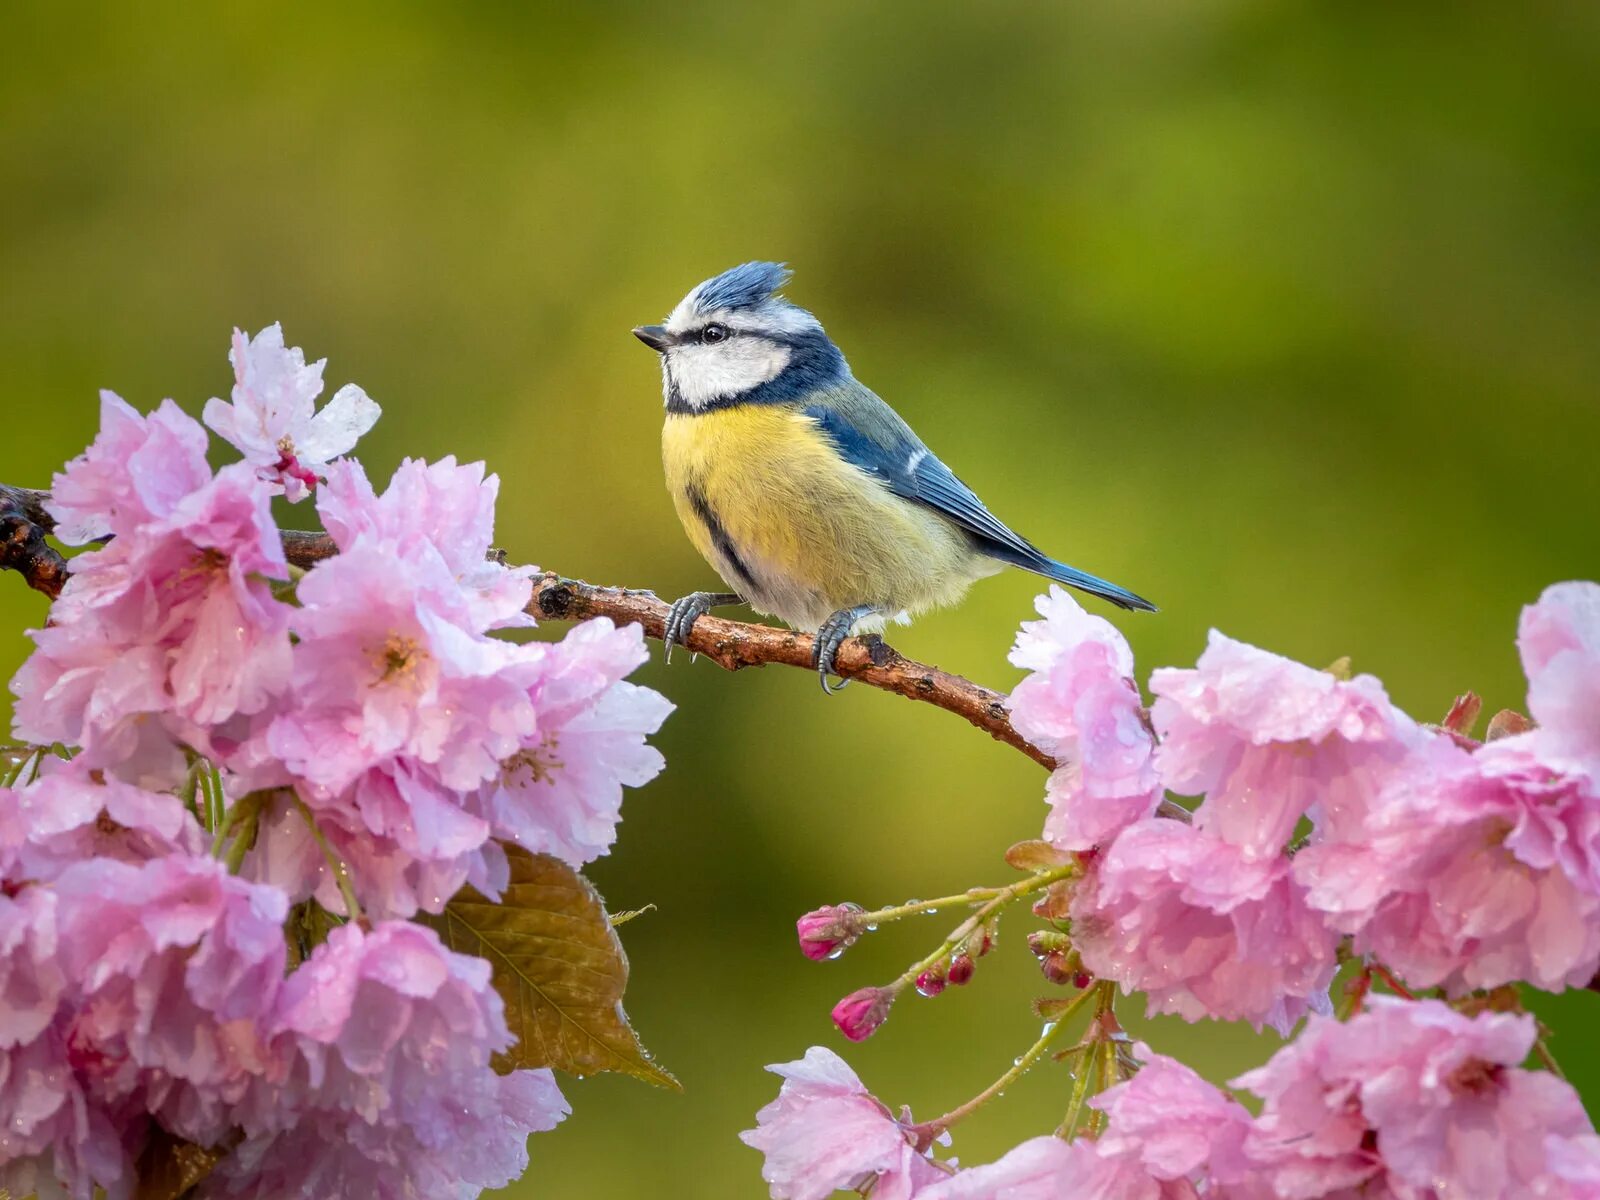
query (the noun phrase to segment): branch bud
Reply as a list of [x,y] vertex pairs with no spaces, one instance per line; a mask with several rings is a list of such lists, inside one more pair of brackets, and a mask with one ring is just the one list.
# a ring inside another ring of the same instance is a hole
[[896,996],[892,988],[866,987],[850,994],[837,1003],[830,1014],[839,1031],[848,1039],[855,1042],[864,1041],[883,1023]]
[[863,930],[859,917],[864,911],[858,904],[848,903],[823,907],[803,915],[796,923],[798,940],[803,954],[815,961],[836,958],[858,938]]

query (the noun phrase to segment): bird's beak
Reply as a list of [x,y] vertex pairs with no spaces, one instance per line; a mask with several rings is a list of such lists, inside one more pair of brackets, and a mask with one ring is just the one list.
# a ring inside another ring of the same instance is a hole
[[672,337],[663,326],[651,325],[636,327],[632,330],[633,335],[646,345],[660,353],[664,353],[672,344]]

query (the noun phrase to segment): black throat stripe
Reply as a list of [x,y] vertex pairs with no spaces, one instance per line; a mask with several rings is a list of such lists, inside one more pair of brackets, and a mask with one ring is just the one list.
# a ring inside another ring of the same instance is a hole
[[725,527],[701,490],[697,486],[691,485],[686,488],[686,495],[696,515],[705,526],[714,546],[731,571],[737,576],[737,580],[731,580],[746,597],[751,596],[757,590],[754,578],[749,568],[740,555]]

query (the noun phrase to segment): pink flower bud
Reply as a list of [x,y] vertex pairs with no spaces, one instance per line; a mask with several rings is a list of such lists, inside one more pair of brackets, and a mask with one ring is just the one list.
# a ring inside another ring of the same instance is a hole
[[1081,963],[1074,963],[1070,955],[1059,952],[1049,952],[1042,957],[1039,964],[1041,972],[1045,979],[1051,983],[1064,986],[1074,981],[1075,977],[1081,970]]
[[839,905],[826,906],[805,914],[797,922],[797,935],[803,953],[809,958],[816,961],[837,957],[859,937],[861,930],[857,917],[864,910],[853,902]]
[[993,947],[995,939],[992,929],[988,926],[984,926],[975,935],[968,939],[964,948],[969,953],[975,958],[980,958],[988,954]]
[[970,981],[974,974],[975,966],[973,959],[964,952],[953,957],[947,972],[948,983],[959,986],[964,985]]
[[831,1013],[832,1020],[847,1039],[858,1042],[866,1039],[883,1023],[895,998],[895,993],[889,988],[867,987],[853,992],[836,1004]]
[[939,964],[920,973],[915,980],[915,987],[921,995],[929,997],[936,996],[945,989],[947,981],[944,967]]

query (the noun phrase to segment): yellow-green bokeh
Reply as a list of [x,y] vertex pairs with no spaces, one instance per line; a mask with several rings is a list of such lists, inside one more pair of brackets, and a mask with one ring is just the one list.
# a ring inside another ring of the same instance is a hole
[[[670,596],[715,582],[679,532],[659,479],[657,366],[626,330],[659,317],[698,279],[750,257],[787,259],[797,271],[791,295],[820,314],[855,366],[1005,518],[1058,556],[1155,598],[1160,615],[1119,617],[1145,669],[1194,661],[1209,626],[1319,665],[1348,653],[1416,716],[1435,719],[1468,686],[1495,708],[1521,704],[1516,615],[1550,581],[1600,576],[1600,253],[1600,11],[1591,6],[845,4],[7,6],[0,90],[0,480],[39,486],[93,435],[100,386],[146,408],[171,395],[191,410],[228,387],[228,331],[281,320],[290,340],[329,360],[329,383],[361,382],[386,410],[361,453],[376,476],[407,455],[485,458],[503,480],[498,539],[515,559]],[[758,1156],[734,1139],[777,1086],[760,1068],[836,1039],[825,1012],[839,994],[892,976],[942,928],[923,917],[817,966],[793,949],[792,918],[820,902],[888,903],[1006,878],[1000,850],[1039,828],[1042,776],[1032,764],[937,712],[858,687],[829,700],[799,671],[722,672],[682,661],[638,673],[679,705],[661,737],[667,773],[628,801],[619,845],[591,873],[616,908],[658,905],[625,929],[635,971],[628,1004],[649,1044],[686,1084],[680,1097],[612,1077],[567,1085],[573,1118],[534,1142],[524,1196],[761,1196]],[[1037,976],[1014,927],[970,988],[902,1004],[880,1036],[846,1054],[883,1098],[930,1116],[976,1092],[1031,1041]],[[1005,688],[1017,677],[1003,657],[1037,583],[1015,572],[979,585],[967,603],[895,635],[900,649]],[[1039,1070],[956,1133],[961,1159],[977,1163],[1059,1119],[1065,1077]],[[1248,1030],[1158,1022],[1150,1038],[1221,1078],[1265,1056]],[[14,669],[45,606],[14,578],[0,579],[0,670]],[[1550,1002],[1559,1053],[1584,1088],[1600,1086],[1580,996]]]

